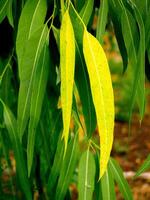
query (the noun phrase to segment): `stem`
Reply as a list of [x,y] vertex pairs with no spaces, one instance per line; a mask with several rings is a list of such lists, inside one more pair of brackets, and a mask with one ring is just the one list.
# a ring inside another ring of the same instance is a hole
[[63,17],[64,11],[64,0],[60,0],[61,8],[61,12]]

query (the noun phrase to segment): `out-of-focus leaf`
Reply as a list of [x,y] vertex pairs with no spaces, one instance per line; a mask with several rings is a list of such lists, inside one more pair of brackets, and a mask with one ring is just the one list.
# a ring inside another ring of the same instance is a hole
[[37,70],[36,68],[33,84],[33,90],[31,98],[30,118],[29,124],[28,137],[27,153],[28,163],[28,175],[30,175],[30,173],[32,165],[33,155],[34,151],[34,147],[36,131],[40,116],[43,100],[44,95],[48,77],[50,62],[49,57],[50,59],[49,50],[47,44],[44,45],[46,46],[44,46],[41,54],[37,65]]
[[100,184],[101,186],[102,196],[104,200],[106,199],[109,200],[114,200],[116,199],[115,190],[114,184],[114,180],[112,176],[111,172],[109,168],[109,164],[108,167],[105,173],[101,179]]
[[123,174],[122,170],[118,164],[115,160],[111,158],[109,161],[109,166],[114,179],[117,183],[120,190],[125,200],[133,200],[133,198],[132,193],[127,181],[126,180],[123,175]]
[[82,155],[79,163],[79,167],[78,184],[79,196],[79,200],[92,200],[94,188],[95,177],[96,169],[94,157],[92,153],[90,152],[89,147]]
[[102,42],[102,37],[105,31],[107,21],[108,9],[108,0],[102,0],[100,6],[99,10],[98,19],[96,33],[96,37],[101,44]]
[[102,177],[107,167],[107,164],[109,159],[113,141],[114,118],[114,99],[111,78],[109,68],[106,56],[104,51],[97,39],[89,33],[88,33],[86,29],[84,30],[83,43],[83,50],[86,63],[89,76],[90,80],[90,84],[92,93],[92,96],[96,112],[97,121],[99,130],[101,155],[100,164],[100,178]]
[[94,3],[94,1],[92,0],[87,0],[89,1],[85,1],[84,5],[81,10],[79,14],[82,19],[83,20],[85,25],[87,25],[89,21],[92,14]]
[[144,162],[140,167],[136,173],[135,176],[135,178],[139,176],[144,172],[150,168],[150,155],[148,155],[148,156]]
[[5,17],[7,13],[7,11],[9,0],[1,0],[0,3],[0,24],[2,22]]
[[72,106],[73,85],[74,81],[74,77],[75,59],[75,42],[74,33],[68,10],[67,10],[64,15],[62,19],[62,22],[60,32],[60,58],[61,78],[61,102],[62,106],[63,126],[63,130],[62,137],[64,138],[65,146],[65,154],[66,152],[68,140],[70,123]]
[[19,76],[21,76],[20,74],[23,69],[22,64],[23,55],[26,47],[26,43],[32,35],[34,33],[43,25],[45,18],[47,9],[46,6],[46,0],[28,0],[23,8],[19,21],[17,37],[16,42],[16,50],[18,59],[19,67]]
[[12,27],[14,27],[14,23],[13,14],[13,0],[9,0],[9,2],[7,12],[7,17],[9,22]]
[[71,139],[70,143],[68,145],[67,151],[61,167],[60,174],[57,185],[55,199],[58,200],[64,199],[65,196],[70,182],[71,182],[72,176],[75,169],[78,156],[79,149],[78,142],[78,132],[75,132],[75,137]]
[[27,124],[28,118],[29,120],[30,110],[31,96],[33,88],[33,82],[34,78],[36,75],[36,70],[38,65],[38,61],[42,50],[47,38],[48,33],[48,29],[46,25],[43,25],[39,30],[35,32],[33,36],[30,38],[26,44],[27,49],[26,47],[24,54],[23,55],[22,62],[20,70],[20,86],[19,90],[18,107],[18,132],[20,136],[20,139],[22,139],[23,134]]
[[83,35],[84,27],[82,23],[81,19],[77,13],[71,3],[70,6],[70,15],[72,22],[75,34],[76,54],[76,62],[75,77],[75,81],[79,94],[82,105],[83,116],[84,116],[86,127],[86,132],[89,138],[92,134],[96,126],[96,120],[95,111],[92,98],[88,75],[84,58],[83,51],[82,52],[83,46],[82,42],[83,40]]
[[17,131],[17,124],[16,120],[14,116],[7,106],[0,100],[3,106],[4,115],[4,119],[9,136],[12,143],[15,156],[16,161],[17,173],[17,174],[19,178],[20,184],[25,195],[27,200],[31,200],[32,198],[32,196],[29,181],[27,177],[27,172],[24,159],[23,154],[22,148],[20,143]]

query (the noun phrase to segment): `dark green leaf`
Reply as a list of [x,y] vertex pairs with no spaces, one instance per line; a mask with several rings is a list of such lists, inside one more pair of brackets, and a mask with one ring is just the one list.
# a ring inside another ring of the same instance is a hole
[[62,165],[60,172],[60,176],[59,177],[57,186],[56,191],[55,199],[58,200],[64,199],[65,196],[69,185],[71,181],[73,173],[75,169],[78,155],[79,148],[78,147],[78,132],[74,133],[76,134],[74,138],[73,137],[68,145],[67,151],[64,159]]
[[7,11],[9,0],[1,0],[0,3],[0,24],[2,22],[5,17],[7,13]]
[[15,118],[7,106],[1,101],[2,104],[4,109],[4,119],[9,136],[12,143],[15,156],[16,162],[17,172],[20,182],[20,186],[21,184],[22,190],[23,190],[27,200],[31,200],[32,199],[32,195],[31,193],[29,181],[27,177],[27,172],[24,159],[23,154],[22,148],[20,143],[17,131],[17,123]]
[[13,0],[9,0],[9,2],[7,12],[7,17],[9,22],[12,27],[14,27],[14,23],[13,14]]
[[87,0],[89,1],[85,1],[85,3],[81,10],[79,14],[85,24],[86,25],[87,25],[89,21],[92,14],[94,3],[94,1],[92,0]]
[[133,200],[133,198],[132,193],[127,181],[126,180],[123,175],[123,174],[122,170],[118,164],[114,159],[110,159],[109,164],[110,169],[114,179],[117,183],[120,190],[125,200]]
[[102,0],[100,6],[99,10],[98,19],[96,33],[96,38],[100,41],[98,42],[102,43],[102,37],[105,31],[107,21],[108,9],[108,0]]

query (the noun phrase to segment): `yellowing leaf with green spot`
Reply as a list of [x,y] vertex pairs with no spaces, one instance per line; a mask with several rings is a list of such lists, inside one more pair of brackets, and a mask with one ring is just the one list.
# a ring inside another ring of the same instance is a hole
[[103,49],[97,39],[89,33],[88,33],[86,29],[84,30],[83,41],[83,50],[86,63],[89,76],[92,95],[94,105],[96,113],[98,127],[99,131],[100,141],[100,175],[99,179],[100,178],[102,177],[107,167],[107,164],[109,159],[113,141],[114,118],[114,99],[111,78],[109,68],[106,56]]
[[70,120],[71,118],[72,102],[73,85],[74,79],[75,57],[75,42],[73,29],[68,11],[67,9],[62,19],[62,22],[60,32],[60,57],[61,77],[61,102],[62,106],[63,126],[63,133],[62,137],[64,138],[65,144],[65,152],[66,152],[68,140],[69,132]]

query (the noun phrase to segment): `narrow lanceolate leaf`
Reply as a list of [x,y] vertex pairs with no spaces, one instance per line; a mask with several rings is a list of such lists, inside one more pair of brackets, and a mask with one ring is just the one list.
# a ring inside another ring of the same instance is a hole
[[58,182],[56,190],[56,194],[54,199],[60,200],[64,199],[65,196],[67,192],[67,190],[71,181],[73,174],[74,170],[75,171],[78,155],[79,150],[78,141],[78,132],[75,132],[75,137],[71,139],[70,143],[68,145],[67,151],[65,155],[65,157],[61,166],[60,175],[58,181]]
[[102,0],[100,4],[99,12],[98,17],[98,21],[96,33],[96,37],[100,43],[101,41],[102,43],[102,37],[105,31],[107,21],[108,9],[108,0]]
[[62,21],[62,23],[60,31],[60,57],[61,77],[61,101],[62,105],[63,125],[63,136],[65,143],[65,151],[66,153],[68,138],[69,134],[69,130],[71,115],[72,104],[73,86],[74,78],[75,58],[75,42],[73,29],[68,11],[69,10],[67,10],[64,15]]
[[31,98],[30,118],[29,124],[28,137],[27,153],[28,165],[28,175],[30,175],[30,173],[32,165],[34,148],[35,140],[36,129],[38,124],[41,112],[42,105],[45,92],[46,85],[48,77],[49,68],[50,62],[49,58],[50,58],[48,46],[46,43],[41,54],[38,62],[37,67],[34,78],[33,85],[33,90]]
[[86,29],[84,30],[83,43],[83,50],[86,63],[89,76],[92,94],[92,96],[95,108],[98,126],[99,130],[101,155],[100,164],[100,179],[106,170],[112,146],[113,140],[114,118],[114,99],[112,86],[110,73],[108,64],[106,56],[103,49],[97,39],[89,33],[88,33]]
[[87,25],[89,21],[93,10],[94,2],[93,0],[87,0],[89,1],[85,1],[84,5],[79,14],[82,19],[83,20],[85,25]]
[[29,120],[30,110],[31,96],[33,88],[33,81],[37,70],[38,62],[41,52],[46,41],[47,36],[48,32],[48,29],[46,25],[43,25],[39,30],[34,33],[34,34],[29,40],[26,45],[27,49],[26,47],[22,60],[22,62],[20,70],[20,86],[19,90],[18,109],[18,131],[21,139],[22,137],[27,124],[28,118]]
[[16,161],[17,173],[18,176],[20,181],[20,186],[21,184],[22,190],[23,190],[27,200],[31,200],[32,198],[31,190],[30,189],[30,185],[27,176],[27,172],[24,159],[21,145],[19,139],[17,131],[17,124],[16,120],[14,116],[7,106],[1,101],[3,105],[4,111],[4,119],[9,136],[12,143],[15,156]]
[[126,180],[123,175],[123,174],[122,170],[118,164],[114,159],[110,159],[109,164],[110,169],[112,173],[114,179],[117,183],[120,190],[125,200],[133,200],[133,198],[132,193],[127,181]]
[[95,162],[93,154],[89,151],[89,147],[88,150],[82,154],[79,165],[79,175],[78,180],[79,186],[78,184],[79,194],[79,200],[92,200],[94,188],[95,177],[96,169]]
[[14,27],[14,23],[13,14],[13,0],[9,0],[9,2],[7,10],[7,16],[9,23],[12,27]]
[[100,182],[101,186],[101,190],[103,199],[106,200],[104,199],[111,200],[115,200],[116,198],[115,193],[114,180],[112,176],[112,174],[109,168],[109,165],[108,167],[103,177],[102,177]]
[[9,0],[1,0],[0,3],[0,24],[2,22],[5,17],[7,13],[7,11],[6,13],[7,9],[9,1]]
[[149,169],[150,169],[150,155],[149,155],[141,166],[136,173],[135,176],[136,177],[140,176],[142,173]]
[[[18,60],[19,66],[19,73],[22,68],[21,61],[26,47],[26,43],[34,32],[38,30],[43,24],[45,19],[47,7],[46,9],[46,0],[28,0],[25,5],[21,13],[21,15],[19,21],[17,37],[16,42],[16,48]],[[19,75],[20,77],[20,74]]]

